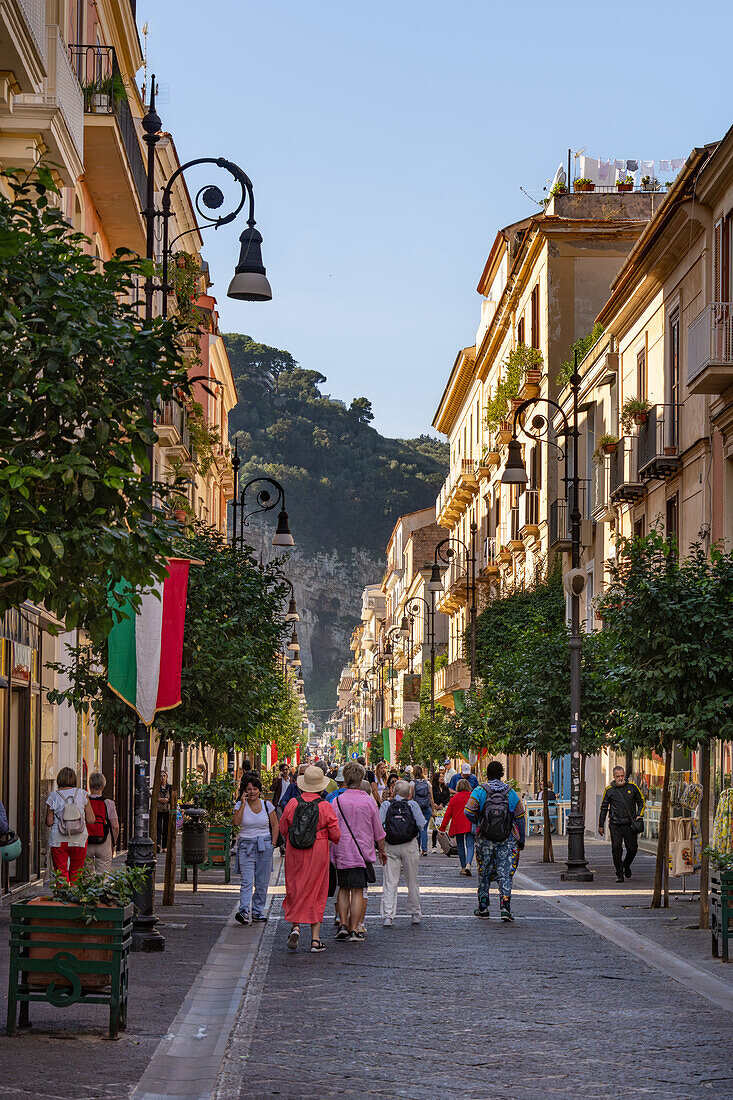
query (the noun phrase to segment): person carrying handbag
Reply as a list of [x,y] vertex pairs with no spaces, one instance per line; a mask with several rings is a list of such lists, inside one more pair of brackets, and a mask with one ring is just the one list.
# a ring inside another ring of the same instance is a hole
[[[606,787],[600,808],[598,834],[603,837],[606,817],[609,817],[612,856],[616,875],[616,881],[622,883],[631,876],[631,865],[638,851],[638,836],[644,829],[643,818],[645,803],[644,798],[638,786],[627,778],[624,767],[618,766],[613,769],[613,782]],[[625,857],[623,850],[625,846],[626,852]]]
[[385,836],[374,797],[360,788],[366,769],[357,762],[349,762],[342,768],[345,787],[331,801],[342,833],[338,844],[332,846],[332,859],[336,867],[338,885],[337,908],[339,924],[334,937],[339,941],[359,942],[364,939],[363,923],[366,911],[368,885],[376,881],[374,866],[377,848],[382,865],[386,863]]

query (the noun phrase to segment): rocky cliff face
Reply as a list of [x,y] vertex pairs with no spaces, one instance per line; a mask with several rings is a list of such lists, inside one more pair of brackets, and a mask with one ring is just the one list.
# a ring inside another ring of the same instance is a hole
[[[348,555],[318,553],[310,556],[302,553],[296,547],[290,552],[285,569],[286,574],[293,583],[301,621],[297,626],[306,696],[309,714],[319,725],[327,719],[336,706],[336,689],[340,672],[349,655],[349,643],[352,631],[360,619],[362,592],[365,585],[380,580],[384,571],[384,563],[363,550],[355,549]],[[253,524],[247,531],[246,538],[263,561],[269,561],[275,552],[271,545],[272,529]]]

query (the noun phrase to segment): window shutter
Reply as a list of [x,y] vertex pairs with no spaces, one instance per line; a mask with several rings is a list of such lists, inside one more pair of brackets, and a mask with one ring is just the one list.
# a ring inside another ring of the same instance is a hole
[[713,254],[712,261],[713,275],[712,279],[713,295],[713,302],[717,303],[724,300],[722,295],[723,267],[722,245],[723,241],[723,219],[721,218],[714,224],[713,231]]

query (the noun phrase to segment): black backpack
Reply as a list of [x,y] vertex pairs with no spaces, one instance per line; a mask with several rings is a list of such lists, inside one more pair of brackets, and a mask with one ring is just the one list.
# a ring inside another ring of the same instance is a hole
[[317,835],[319,820],[319,808],[321,800],[305,801],[299,791],[295,796],[298,802],[288,832],[288,839],[292,847],[298,849],[307,849],[313,847]]
[[407,801],[403,800],[397,801],[396,799],[391,802],[387,811],[384,824],[387,842],[392,845],[406,844],[418,836],[419,830],[413,812]]
[[507,840],[512,832],[513,816],[509,808],[508,789],[499,790],[493,789],[487,784],[482,785],[487,796],[482,809],[478,825],[478,833],[486,839],[495,843],[501,843]]
[[414,786],[414,798],[426,819],[430,816],[431,808],[430,787],[427,781],[423,779],[421,780],[416,780]]

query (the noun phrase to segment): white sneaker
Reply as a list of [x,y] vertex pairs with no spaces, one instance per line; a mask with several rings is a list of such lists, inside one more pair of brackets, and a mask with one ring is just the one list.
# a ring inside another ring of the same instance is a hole
[[413,914],[411,918],[411,923],[414,925],[419,925],[421,922],[421,915],[415,914]]
[[393,925],[393,919],[390,917],[386,917],[383,921],[383,927],[392,927]]

